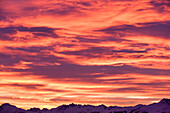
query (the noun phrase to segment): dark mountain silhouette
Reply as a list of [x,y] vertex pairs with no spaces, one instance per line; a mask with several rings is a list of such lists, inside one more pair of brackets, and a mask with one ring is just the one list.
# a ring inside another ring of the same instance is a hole
[[73,104],[73,103],[69,105],[62,105],[56,108],[49,109],[45,108],[41,110],[42,109],[36,108],[31,108],[27,110],[21,109],[22,108],[17,108],[16,106],[8,104],[9,103],[2,104],[0,107],[0,113],[170,113],[170,99],[165,99],[165,98],[160,101],[161,102],[151,104],[149,105],[144,105],[140,104],[132,107],[133,106],[127,107],[123,107],[113,106],[107,107],[104,105],[95,106],[91,105],[87,105]]

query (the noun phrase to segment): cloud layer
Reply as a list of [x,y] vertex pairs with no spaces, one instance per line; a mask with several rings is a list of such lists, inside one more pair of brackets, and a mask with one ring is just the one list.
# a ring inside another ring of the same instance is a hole
[[145,104],[165,98],[170,98],[170,50],[170,37],[169,33],[170,25],[170,12],[168,0],[162,0],[158,1],[154,0],[59,0],[45,0],[41,1],[37,0],[1,0],[0,5],[0,67],[0,103],[8,102],[19,106],[25,108],[36,106],[41,108],[46,107],[51,108],[61,104],[75,103],[88,104],[92,104],[121,105],[123,106],[141,103]]

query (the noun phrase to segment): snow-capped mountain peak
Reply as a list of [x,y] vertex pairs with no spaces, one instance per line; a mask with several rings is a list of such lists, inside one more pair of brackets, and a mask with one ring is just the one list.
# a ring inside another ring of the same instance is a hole
[[127,107],[123,107],[113,106],[107,107],[104,105],[95,106],[91,105],[83,105],[77,104],[63,105],[56,108],[53,108],[49,110],[45,108],[41,110],[42,109],[36,108],[31,108],[27,110],[25,110],[9,104],[7,103],[1,105],[0,108],[0,113],[170,113],[170,99],[163,98],[160,102],[151,104],[149,105],[144,105],[140,104],[133,107],[134,106]]
[[170,99],[165,98],[163,99],[158,103],[164,104],[166,104],[170,105]]

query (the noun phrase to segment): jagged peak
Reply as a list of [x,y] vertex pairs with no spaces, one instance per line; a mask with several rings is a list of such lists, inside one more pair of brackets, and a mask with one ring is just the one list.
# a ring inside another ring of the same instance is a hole
[[142,107],[147,105],[139,104],[133,107]]
[[0,106],[12,106],[8,103],[5,103]]
[[5,103],[0,106],[5,107],[9,106],[12,107],[17,107],[8,103]]
[[5,109],[13,108],[17,109],[17,107],[8,103],[5,103],[0,106],[1,107]]
[[163,98],[159,103],[165,104],[169,104],[170,106],[170,99],[166,98]]
[[27,110],[29,111],[33,111],[34,112],[41,111],[41,109],[39,108],[33,107],[35,108],[31,108]]
[[50,109],[46,108],[43,108],[42,111],[48,111]]

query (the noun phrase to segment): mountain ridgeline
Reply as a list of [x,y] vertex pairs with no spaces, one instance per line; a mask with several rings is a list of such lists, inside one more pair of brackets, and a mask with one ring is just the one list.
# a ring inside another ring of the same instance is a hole
[[2,104],[0,107],[0,113],[170,113],[170,99],[162,99],[160,102],[151,104],[149,105],[141,105],[141,104],[131,107],[133,106],[127,107],[123,107],[113,106],[107,107],[104,105],[95,106],[91,105],[80,105],[74,104],[66,105],[58,106],[60,107],[50,109],[50,110],[46,108],[42,109],[42,110],[38,108],[33,108],[26,110],[19,108],[16,107],[16,106],[8,104],[9,103]]

